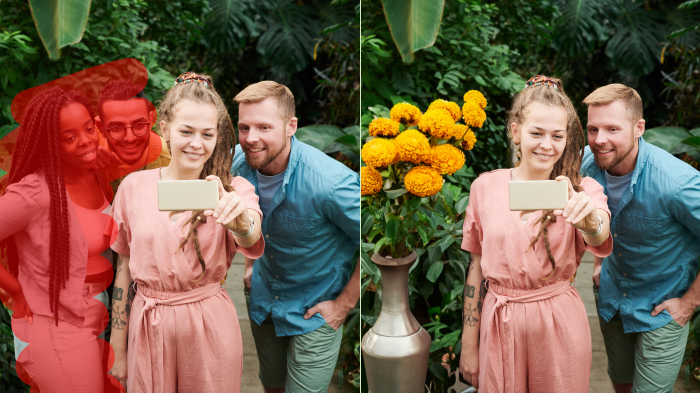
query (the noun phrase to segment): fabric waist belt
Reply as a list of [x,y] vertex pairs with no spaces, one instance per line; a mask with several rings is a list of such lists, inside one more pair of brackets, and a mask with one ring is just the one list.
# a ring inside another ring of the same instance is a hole
[[486,330],[482,319],[481,332],[482,336],[489,335],[489,346],[483,350],[492,349],[488,356],[492,361],[486,363],[491,370],[483,370],[489,376],[502,375],[503,380],[498,382],[498,391],[508,393],[514,392],[513,382],[515,378],[514,353],[507,348],[515,348],[513,319],[511,314],[512,310],[507,304],[514,303],[526,303],[546,300],[570,291],[573,287],[568,279],[545,287],[532,290],[522,290],[505,288],[489,281],[489,289],[486,297],[493,296],[496,301],[492,314],[492,319],[487,322]]
[[[140,376],[137,380],[139,385],[143,384],[145,386],[129,386],[139,392],[163,392],[164,382],[164,365],[163,352],[164,344],[163,327],[161,323],[160,310],[163,306],[177,306],[200,301],[224,293],[227,298],[228,295],[218,282],[208,284],[199,288],[183,292],[169,292],[164,296],[162,291],[156,291],[138,286],[136,298],[140,297],[144,299],[145,303],[141,310],[131,316],[134,320],[129,327],[134,327],[133,338],[129,340],[129,352],[137,350],[139,359],[139,367],[136,371]],[[149,294],[157,297],[149,297],[144,292]],[[158,297],[166,297],[162,300]]]

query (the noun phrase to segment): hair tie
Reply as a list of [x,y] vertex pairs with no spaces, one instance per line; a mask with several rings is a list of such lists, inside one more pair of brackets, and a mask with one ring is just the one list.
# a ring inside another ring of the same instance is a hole
[[562,91],[561,86],[555,81],[543,75],[535,75],[526,82],[525,88],[531,87],[533,86],[548,85],[552,86],[556,89]]
[[195,82],[201,83],[208,87],[212,87],[210,82],[204,77],[200,75],[193,72],[186,72],[177,77],[173,86],[175,86],[179,84]]

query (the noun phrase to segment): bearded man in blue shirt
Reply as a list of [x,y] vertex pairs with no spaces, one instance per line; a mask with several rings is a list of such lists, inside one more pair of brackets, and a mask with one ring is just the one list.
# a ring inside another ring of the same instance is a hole
[[700,252],[700,172],[663,150],[644,141],[642,137],[645,129],[642,100],[635,90],[620,84],[613,84],[596,89],[583,101],[588,107],[588,141],[581,169],[582,176],[591,176],[604,186],[612,216],[610,228],[614,240],[613,253],[603,260],[595,258],[593,278],[600,324],[608,357],[608,372],[616,392],[672,392],[682,362],[688,335],[688,322],[695,308],[700,305],[700,281],[696,277]]
[[342,335],[342,323],[359,298],[360,284],[359,262],[352,259],[360,240],[360,190],[359,175],[320,151],[296,139],[297,120],[293,95],[287,87],[272,81],[263,81],[247,87],[233,99],[239,104],[239,144],[236,148],[231,173],[244,177],[255,186],[263,215],[262,230],[266,244],[265,254],[255,261],[247,259],[244,280],[248,292],[249,314],[260,365],[259,377],[267,393],[327,392],[336,364]]

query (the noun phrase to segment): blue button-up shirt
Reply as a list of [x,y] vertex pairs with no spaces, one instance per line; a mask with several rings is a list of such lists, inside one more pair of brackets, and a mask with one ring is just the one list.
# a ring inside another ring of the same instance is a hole
[[[619,202],[618,213],[612,218],[610,229],[614,240],[613,253],[603,261],[600,279],[598,314],[608,322],[619,310],[625,333],[654,330],[670,322],[672,318],[666,310],[655,317],[651,317],[651,310],[666,300],[683,296],[696,277],[700,252],[700,172],[663,150],[639,138],[639,153],[629,188],[623,193]],[[590,148],[586,147],[581,170],[582,176],[591,176],[607,190],[604,171],[597,166]]]
[[[303,334],[321,327],[325,322],[319,312],[306,321],[303,317],[307,310],[318,303],[337,298],[347,284],[356,261],[352,258],[360,241],[360,190],[359,175],[324,153],[292,137],[290,158],[283,182],[273,198],[267,216],[263,217],[262,232],[265,237],[265,254],[255,261],[252,278],[249,311],[252,320],[260,324],[271,314],[277,337]],[[231,173],[245,178],[258,189],[256,170],[252,169],[245,160],[243,152],[239,144],[235,152]]]

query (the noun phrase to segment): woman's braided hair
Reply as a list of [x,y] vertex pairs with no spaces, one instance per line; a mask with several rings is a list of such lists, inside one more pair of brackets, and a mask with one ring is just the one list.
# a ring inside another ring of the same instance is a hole
[[[49,210],[50,228],[49,267],[49,296],[50,308],[58,325],[58,303],[61,291],[69,277],[70,259],[70,238],[68,204],[59,141],[59,118],[61,110],[70,104],[77,103],[84,105],[93,120],[94,114],[91,106],[83,94],[77,91],[68,92],[56,87],[40,93],[30,102],[23,117],[13,153],[8,186],[21,181],[26,176],[42,170],[49,190],[50,204]],[[0,242],[0,251],[4,251],[8,261],[8,266],[13,275],[18,276],[19,255],[13,235]]]
[[[177,78],[175,86],[168,90],[159,107],[159,114],[166,123],[172,122],[179,103],[185,99],[200,104],[210,104],[215,106],[218,112],[217,141],[214,151],[205,164],[199,178],[204,179],[210,175],[218,176],[222,181],[224,189],[228,192],[234,191],[230,185],[231,179],[230,170],[233,158],[232,150],[235,145],[235,139],[233,125],[227,110],[221,98],[214,87],[210,76],[188,72],[183,74]],[[189,219],[184,225],[190,224],[190,230],[179,246],[176,253],[192,238],[198,259],[202,269],[202,274],[195,282],[202,279],[206,271],[206,265],[201,253],[200,245],[197,228],[200,223],[206,223],[206,218],[201,211],[194,211]],[[182,212],[175,211],[170,213],[171,216]],[[168,147],[170,151],[170,144],[168,140]]]
[[[509,114],[508,124],[522,124],[528,112],[528,108],[532,103],[537,102],[552,107],[563,107],[567,114],[566,145],[561,157],[555,164],[549,179],[554,181],[557,176],[565,176],[569,178],[575,191],[580,193],[583,189],[580,185],[581,177],[579,171],[581,166],[584,146],[584,135],[580,121],[571,101],[566,94],[559,79],[537,75],[528,81],[525,89],[518,93],[515,98]],[[529,245],[528,250],[543,237],[548,257],[552,266],[552,272],[549,276],[541,279],[547,280],[554,276],[556,264],[551,252],[547,229],[548,223],[557,221],[552,210],[544,211],[539,219],[540,227],[539,232]],[[513,130],[509,130],[510,146],[513,153],[513,163],[516,168],[520,165],[516,153],[520,150],[513,140]]]

